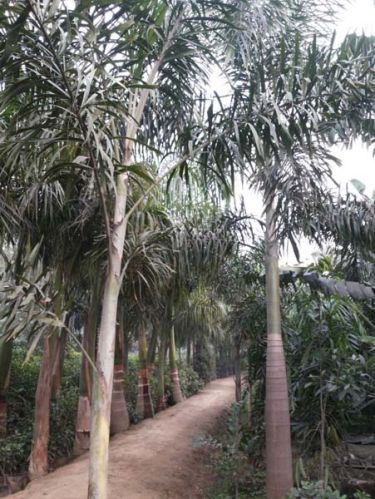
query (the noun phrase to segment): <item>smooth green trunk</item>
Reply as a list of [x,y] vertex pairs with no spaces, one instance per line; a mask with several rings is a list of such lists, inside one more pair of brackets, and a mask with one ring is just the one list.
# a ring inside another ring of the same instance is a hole
[[284,354],[281,327],[280,295],[277,236],[275,224],[274,210],[270,206],[266,213],[266,297],[267,307],[267,351],[266,374],[266,395],[265,414],[266,436],[266,479],[267,499],[282,499],[293,486],[292,459],[287,377]]
[[116,324],[118,296],[120,288],[119,283],[119,278],[121,265],[118,265],[115,273],[113,268],[109,270],[105,284],[103,301],[101,322],[99,330],[98,348],[96,359],[96,370],[93,376],[93,385],[91,405],[90,442],[89,479],[88,499],[107,499],[108,458],[110,427],[110,416],[114,366],[114,359]]
[[54,357],[54,364],[52,368],[52,384],[51,389],[53,398],[59,398],[61,392],[63,369],[64,365],[65,353],[66,337],[67,333],[64,329],[57,335],[56,341]]

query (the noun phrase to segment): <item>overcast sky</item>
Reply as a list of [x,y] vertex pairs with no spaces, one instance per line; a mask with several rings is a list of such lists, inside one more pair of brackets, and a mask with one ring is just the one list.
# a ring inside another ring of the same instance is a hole
[[[335,169],[335,175],[340,182],[344,184],[354,178],[361,180],[366,186],[366,193],[370,195],[375,191],[375,159],[370,150],[358,143],[351,150],[346,151],[335,149],[335,154],[340,157],[343,163],[342,167]],[[337,26],[338,39],[342,39],[346,33],[355,32],[359,34],[363,32],[367,35],[375,35],[375,4],[374,0],[353,0],[348,7],[341,15],[341,19]]]
[[[372,151],[368,149],[359,141],[349,150],[344,150],[341,148],[334,148],[334,153],[342,160],[342,167],[334,167],[334,174],[341,186],[342,191],[346,189],[348,182],[354,178],[359,180],[366,185],[365,193],[371,196],[375,189],[375,158]],[[344,36],[348,33],[356,32],[358,34],[375,35],[375,0],[352,0],[348,8],[343,11],[340,20],[337,25],[337,30],[338,40],[342,40]],[[301,241],[301,251],[302,259],[311,260],[311,256],[317,249],[310,245],[306,241]],[[292,252],[289,251],[284,255],[283,262],[292,264],[296,262]]]

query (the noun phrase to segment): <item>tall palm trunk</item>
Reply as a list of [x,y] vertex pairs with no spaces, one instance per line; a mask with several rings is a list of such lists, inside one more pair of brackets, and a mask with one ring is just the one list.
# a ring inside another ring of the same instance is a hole
[[130,339],[130,335],[128,329],[129,328],[124,328],[124,356],[123,361],[124,371],[126,372],[128,368],[129,362]]
[[51,369],[52,365],[51,358],[51,337],[44,337],[44,347],[42,360],[40,368],[35,399],[35,411],[32,449],[30,457],[29,468],[29,472],[30,480],[45,475],[48,471],[48,446],[50,426],[50,410],[51,388]]
[[152,366],[155,362],[158,334],[158,328],[154,326],[151,335],[151,337],[147,353],[147,362],[149,366]]
[[[122,174],[118,176],[113,222],[113,229],[108,250],[108,270],[103,292],[102,311],[98,339],[96,362],[96,369],[93,379],[93,388],[91,404],[90,443],[89,478],[88,499],[107,499],[108,456],[110,427],[110,416],[113,381],[116,325],[118,298],[121,285],[121,268],[126,229],[125,211],[126,207],[128,178],[126,174]],[[132,146],[129,141],[126,152],[125,164],[130,164],[132,153]]]
[[5,338],[0,338],[0,437],[6,435],[7,429],[7,403],[6,396],[9,384],[10,378],[11,362],[13,346],[13,340],[8,340],[7,342]]
[[174,325],[172,325],[170,329],[170,343],[169,352],[170,368],[170,372],[172,384],[172,392],[173,400],[175,404],[179,403],[183,401],[183,397],[180,384],[179,375],[176,358],[176,353],[175,334]]
[[158,412],[163,410],[166,408],[165,391],[165,378],[164,380],[165,372],[166,349],[167,345],[167,336],[163,330],[160,340],[160,345],[158,355],[158,397],[157,410]]
[[[117,307],[119,294],[121,286],[123,252],[127,226],[126,207],[128,188],[128,175],[126,171],[117,176],[113,215],[113,220],[106,220],[108,243],[108,264],[107,275],[103,293],[102,312],[99,333],[96,363],[97,370],[94,377],[91,413],[91,430],[89,474],[88,499],[107,499],[108,452],[109,446],[110,413],[113,379]],[[125,153],[122,162],[126,166],[132,164],[133,149],[139,126],[150,91],[148,87],[133,93],[134,97],[129,104],[130,116],[126,125],[126,138],[124,146]],[[153,85],[174,37],[179,30],[183,19],[184,9],[182,9],[161,49],[158,57],[148,72],[147,85]],[[105,210],[105,199],[103,203],[104,216],[109,217]]]
[[117,325],[115,355],[114,376],[114,382],[111,406],[111,414],[110,433],[113,434],[120,432],[125,431],[129,428],[130,424],[129,416],[124,391],[124,340],[123,317],[123,306],[119,307],[119,324]]
[[[33,439],[29,465],[29,473],[30,479],[38,478],[48,472],[48,448],[50,428],[50,407],[52,392],[52,381],[53,371],[61,368],[58,358],[61,354],[60,345],[61,337],[61,330],[57,328],[53,328],[52,333],[44,338],[44,346],[42,362],[40,368],[35,399],[35,413],[34,420]],[[62,319],[63,314],[64,296],[63,267],[59,265],[56,272],[54,285],[57,292],[53,305],[56,315]]]
[[235,357],[234,361],[235,367],[235,398],[236,402],[240,402],[242,399],[241,384],[241,360],[240,355],[241,345],[240,338],[236,336],[235,341]]
[[146,331],[143,322],[139,328],[139,336],[138,340],[139,358],[138,387],[137,408],[136,409],[138,417],[141,419],[149,418],[154,416],[153,406],[150,391],[148,374],[147,357]]
[[56,339],[55,347],[54,360],[54,364],[52,367],[52,387],[51,385],[52,393],[52,397],[56,398],[60,397],[61,390],[63,369],[64,363],[65,354],[66,336],[66,331],[62,329]]
[[[80,391],[78,403],[75,432],[74,455],[78,455],[90,448],[90,402],[92,393],[92,369],[86,356],[82,351],[81,356],[80,383]],[[95,358],[96,331],[98,321],[99,309],[98,282],[92,294],[90,305],[85,322],[84,327],[82,345],[85,350],[91,359]]]
[[266,374],[266,400],[265,413],[266,435],[266,477],[267,499],[281,499],[293,487],[289,405],[288,400],[288,387],[281,329],[280,295],[278,259],[278,247],[274,213],[273,207],[269,206],[266,212],[266,296],[267,306],[267,351]]

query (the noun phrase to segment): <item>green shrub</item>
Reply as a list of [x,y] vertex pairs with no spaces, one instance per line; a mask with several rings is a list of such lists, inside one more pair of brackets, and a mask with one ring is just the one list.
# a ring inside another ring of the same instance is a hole
[[[39,354],[34,355],[28,362],[24,363],[26,348],[17,346],[14,350],[12,360],[11,381],[7,396],[8,408],[7,436],[0,440],[0,470],[7,474],[19,473],[27,470],[32,440],[36,389],[41,359]],[[49,461],[51,462],[57,457],[70,455],[73,447],[76,415],[79,391],[79,376],[80,354],[73,351],[68,351],[64,363],[61,394],[59,398],[51,401],[50,435],[49,450]]]
[[26,470],[31,449],[32,433],[28,432],[22,432],[24,433],[14,434],[0,440],[0,473],[3,474],[11,474],[9,475],[20,473]]
[[326,488],[323,487],[323,483],[320,481],[318,482],[302,482],[300,487],[292,489],[292,490],[286,497],[286,499],[346,499],[347,495],[341,495],[339,491],[334,491],[331,487],[327,486]]
[[79,395],[79,387],[76,385],[64,385],[59,398],[51,402],[50,430],[49,453],[49,461],[53,462],[56,458],[61,457],[70,456],[72,453],[75,435],[75,420],[77,411],[77,407]]
[[199,376],[197,372],[191,367],[185,365],[179,364],[179,375],[181,388],[183,395],[187,398],[198,393],[204,386],[204,382]]
[[265,499],[265,471],[262,465],[258,466],[252,456],[250,457],[247,447],[249,429],[248,424],[248,412],[247,410],[248,402],[245,398],[242,402],[233,404],[226,418],[225,423],[218,434],[215,446],[210,443],[210,446],[216,450],[214,461],[214,466],[218,479],[216,484],[209,495],[209,499],[229,499],[235,497],[241,498]]
[[354,499],[371,499],[371,496],[365,492],[361,491],[357,491],[354,495]]

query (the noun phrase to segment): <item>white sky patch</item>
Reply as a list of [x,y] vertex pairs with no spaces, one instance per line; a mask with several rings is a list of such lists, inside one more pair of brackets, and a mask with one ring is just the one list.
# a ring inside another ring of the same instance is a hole
[[353,33],[362,34],[363,32],[367,35],[375,35],[375,4],[374,0],[352,0],[346,9],[340,14],[338,23],[337,24],[337,35],[338,41],[341,41],[347,33]]

